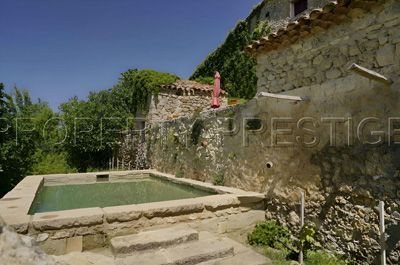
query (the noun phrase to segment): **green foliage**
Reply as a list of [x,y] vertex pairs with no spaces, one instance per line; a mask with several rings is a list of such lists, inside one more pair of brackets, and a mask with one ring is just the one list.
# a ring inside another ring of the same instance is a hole
[[213,178],[213,184],[219,186],[224,186],[225,182],[225,177],[223,173],[220,173],[216,174]]
[[353,262],[345,259],[336,255],[328,253],[324,251],[311,251],[307,253],[305,260],[305,264],[308,265],[322,265],[320,264],[329,265],[348,265],[353,264]]
[[210,80],[214,75],[216,71],[220,71],[222,78],[222,87],[228,92],[230,96],[239,97],[249,99],[255,96],[257,81],[255,67],[256,63],[254,59],[243,53],[243,49],[254,39],[258,39],[262,36],[268,33],[271,30],[265,22],[260,22],[252,33],[249,30],[249,26],[247,21],[239,21],[235,28],[229,33],[224,43],[208,56],[196,69],[190,78],[194,80]]
[[79,171],[100,170],[108,165],[108,160],[119,147],[121,132],[132,127],[134,119],[140,111],[146,110],[150,96],[157,93],[160,85],[175,82],[179,77],[166,73],[162,73],[151,70],[138,70],[134,69],[121,74],[120,81],[111,89],[90,93],[87,100],[80,100],[75,97],[60,105],[60,114],[54,113],[45,102],[32,102],[28,91],[15,88],[12,94],[5,94],[4,85],[0,83],[0,197],[7,192],[25,176],[29,174],[63,173]]
[[151,70],[139,70],[135,69],[122,73],[119,83],[110,89],[97,92],[91,92],[87,101],[81,100],[75,97],[60,105],[61,116],[65,121],[68,132],[68,137],[63,145],[67,155],[68,162],[73,168],[77,168],[79,172],[85,172],[91,168],[99,169],[104,168],[107,164],[114,151],[119,148],[119,141],[122,131],[132,128],[133,122],[139,111],[145,111],[148,105],[148,100],[152,94],[156,94],[160,85],[175,82],[179,77],[166,73],[162,73]]
[[44,153],[40,148],[35,154],[34,159],[38,162],[33,165],[32,174],[52,174],[69,173],[73,173],[78,171],[74,168],[70,167],[67,162],[67,157],[66,153]]
[[119,85],[114,87],[112,93],[116,95],[116,97],[120,99],[119,104],[123,104],[124,108],[130,112],[130,113],[135,115],[138,110],[145,110],[151,95],[158,93],[160,85],[163,85],[173,83],[180,78],[175,75],[172,75],[168,73],[164,73],[151,70],[143,70],[131,69],[121,74]]
[[277,249],[282,249],[291,250],[293,245],[293,241],[291,237],[291,234],[288,228],[282,226],[277,224],[276,221],[269,220],[258,223],[255,228],[248,236],[248,241],[250,245],[261,246],[268,246]]
[[293,265],[292,260],[288,260],[287,257],[289,255],[288,251],[284,250],[279,250],[268,247],[264,247],[263,254],[269,258],[272,262],[272,264],[277,265]]
[[[333,254],[331,254],[325,251],[309,251],[306,256],[304,262],[305,265],[349,265],[354,263],[341,257]],[[288,259],[289,253],[287,250],[279,250],[268,247],[263,248],[263,254],[270,259],[274,265],[289,265],[293,264],[293,260]]]
[[34,161],[33,157],[36,150],[43,139],[37,129],[46,118],[49,108],[46,104],[41,102],[37,103],[32,103],[28,92],[19,89],[15,87],[13,93],[9,95],[4,92],[4,85],[0,85],[0,101],[1,109],[0,113],[1,117],[0,144],[0,197],[10,190],[14,186],[25,176],[30,173]]
[[314,248],[316,232],[316,228],[315,225],[311,224],[306,224],[308,225],[304,225],[301,230],[299,236],[299,244],[302,249],[304,252],[305,253],[309,250],[313,249]]
[[201,76],[196,78],[195,77],[195,81],[199,83],[211,85],[215,84],[214,83],[214,77],[210,76],[211,77],[205,77]]
[[128,113],[120,108],[122,105],[116,104],[115,99],[110,91],[101,91],[97,93],[91,92],[87,101],[83,101],[73,98],[60,106],[61,116],[64,119],[68,133],[68,137],[62,145],[67,154],[68,162],[72,167],[76,167],[79,172],[86,172],[89,167],[94,168],[101,168],[107,165],[108,160],[112,155],[113,150],[118,147],[118,141],[121,131],[127,128]]
[[327,265],[348,265],[353,264],[352,261],[347,260],[337,255],[331,254],[323,250],[313,251],[311,250],[314,246],[316,231],[315,225],[305,225],[300,233],[299,239],[297,242],[293,241],[290,231],[285,227],[279,225],[274,221],[264,221],[257,224],[253,232],[248,235],[248,240],[249,244],[254,246],[257,248],[262,248],[262,252],[269,258],[272,260],[273,264],[286,265],[292,264],[291,262],[298,259],[298,252],[294,250],[294,245],[298,245],[302,246],[305,254],[305,265],[318,265],[322,264]]
[[233,160],[234,160],[238,157],[237,156],[234,152],[230,152],[228,155],[228,159]]
[[179,178],[183,178],[184,176],[184,172],[182,168],[180,168],[176,171],[175,176],[175,177]]

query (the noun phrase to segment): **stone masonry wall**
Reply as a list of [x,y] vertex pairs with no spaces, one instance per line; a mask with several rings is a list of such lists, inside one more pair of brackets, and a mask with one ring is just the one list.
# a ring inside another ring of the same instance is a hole
[[[178,94],[171,92],[167,92],[165,91],[160,93],[156,96],[153,96],[150,105],[149,111],[147,116],[147,120],[151,123],[163,121],[170,120],[186,116],[190,116],[194,113],[205,111],[211,109],[211,92],[201,92],[203,93],[196,92],[189,94]],[[222,96],[222,101],[221,103],[223,106],[227,104],[227,98]]]
[[353,62],[367,68],[375,70],[389,77],[393,74],[399,65],[399,61],[394,59],[400,55],[399,14],[399,3],[392,4],[392,9],[384,9],[384,5],[376,8],[380,11],[377,15],[363,15],[354,11],[353,17],[363,16],[361,19],[355,19],[351,24],[347,23],[305,39],[287,48],[277,50],[258,56],[258,87],[260,91],[268,91],[274,93],[290,90],[301,87],[319,84],[351,74],[347,69]]
[[[284,90],[286,94],[308,96],[309,101],[297,102],[268,98],[256,98],[244,105],[204,112],[194,117],[187,117],[154,125],[147,134],[148,158],[152,168],[185,177],[210,182],[223,179],[225,185],[255,191],[267,194],[266,219],[276,219],[296,232],[299,228],[299,207],[300,191],[306,192],[306,221],[316,223],[318,230],[318,241],[326,248],[337,251],[357,260],[357,264],[379,264],[379,237],[377,205],[381,199],[385,202],[387,229],[388,234],[387,247],[389,264],[400,264],[400,238],[398,233],[400,216],[400,136],[392,130],[400,127],[400,105],[398,99],[400,95],[400,1],[388,1],[369,14],[362,14],[351,23],[333,27],[326,31],[302,40],[297,44],[258,57],[259,91],[279,92]],[[355,63],[381,73],[393,81],[390,85],[371,80],[348,71],[349,63]],[[257,118],[259,122],[247,121],[252,118]]]
[[[289,20],[295,18],[290,18],[291,0],[265,0],[259,12],[255,13],[247,19],[250,21],[250,28],[252,32],[256,26],[258,21],[262,21],[267,20],[274,30],[275,29],[285,24]],[[322,7],[331,0],[308,0],[308,10],[304,12],[306,13],[311,10],[317,8]]]

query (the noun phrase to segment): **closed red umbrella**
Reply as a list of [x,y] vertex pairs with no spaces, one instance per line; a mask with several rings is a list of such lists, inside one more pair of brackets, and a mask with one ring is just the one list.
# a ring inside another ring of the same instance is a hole
[[220,103],[219,98],[221,89],[220,88],[220,83],[221,77],[219,73],[220,72],[216,72],[214,82],[214,87],[212,97],[212,103],[211,107],[214,108],[218,108],[220,107]]

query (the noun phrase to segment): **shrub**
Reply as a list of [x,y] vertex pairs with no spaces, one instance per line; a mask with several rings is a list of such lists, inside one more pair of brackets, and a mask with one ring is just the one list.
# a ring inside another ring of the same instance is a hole
[[248,241],[250,245],[263,246],[267,246],[278,249],[283,249],[292,250],[293,241],[291,237],[291,234],[288,228],[279,225],[274,221],[269,220],[258,223],[253,231],[248,236]]
[[300,248],[302,248],[304,252],[305,253],[310,250],[314,249],[316,232],[316,228],[315,224],[310,224],[312,223],[305,225],[302,227],[300,232],[298,244]]
[[175,177],[180,178],[182,178],[184,175],[184,173],[182,169],[178,169],[175,174]]
[[219,186],[224,186],[225,182],[225,179],[224,174],[221,173],[216,175],[213,178],[213,184]]
[[309,251],[306,255],[306,259],[305,261],[306,265],[318,265],[322,264],[327,265],[348,265],[352,264],[352,262],[336,255],[323,251]]

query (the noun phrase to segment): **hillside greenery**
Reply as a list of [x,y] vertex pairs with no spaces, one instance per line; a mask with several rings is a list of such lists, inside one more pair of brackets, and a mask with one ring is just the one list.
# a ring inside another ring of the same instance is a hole
[[232,97],[238,97],[248,99],[254,97],[257,89],[256,64],[255,59],[244,53],[243,50],[252,40],[258,39],[270,32],[270,28],[265,21],[260,21],[253,31],[249,30],[250,26],[248,21],[242,20],[244,21],[239,21],[235,28],[229,33],[223,44],[210,54],[195,70],[190,79],[205,83],[209,83],[212,79],[216,71],[219,71],[222,77],[222,86],[228,93]]

